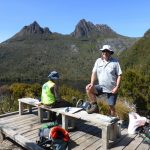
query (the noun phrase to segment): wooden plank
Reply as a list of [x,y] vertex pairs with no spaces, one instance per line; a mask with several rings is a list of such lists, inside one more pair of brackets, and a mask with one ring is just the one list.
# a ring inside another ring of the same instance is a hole
[[37,106],[37,105],[39,101],[40,100],[36,99],[28,97],[29,98],[22,98],[18,99],[18,101],[29,105],[36,106]]
[[17,114],[19,114],[19,111],[14,111],[16,112],[11,112],[0,115],[0,119],[6,117],[11,117]]
[[88,130],[84,132],[84,133],[81,137],[76,140],[76,142],[80,144],[81,143],[85,141],[87,140],[85,139],[88,139],[93,136],[98,136],[99,139],[101,135],[100,134],[101,131],[99,130],[95,127],[91,128],[93,127],[89,128],[88,129]]
[[138,147],[136,150],[150,150],[150,144],[142,142]]
[[89,127],[91,126],[87,127],[82,130],[76,132],[76,134],[72,135],[71,138],[72,140],[76,140],[82,136],[86,134],[86,132],[93,131],[94,127]]
[[35,136],[32,136],[30,140],[34,142],[35,142],[39,140],[39,136],[35,134]]
[[[82,138],[86,137],[85,136],[86,134],[87,136],[86,131],[79,131],[78,133],[71,137],[71,139],[75,141],[80,143],[81,141],[82,143]],[[91,128],[91,130],[92,130],[92,129]],[[89,131],[89,130],[88,129],[88,131]]]
[[123,136],[122,134],[121,139],[122,140],[117,143],[115,145],[112,149],[111,147],[111,150],[120,150],[125,148],[136,136],[137,135],[128,135],[127,132],[127,128],[126,130],[122,130],[125,132],[124,135],[122,131]]
[[30,130],[30,132],[25,133],[21,134],[25,137],[30,137],[28,136],[32,135],[36,133],[37,134],[38,133],[38,129],[32,129],[34,130]]
[[[27,116],[23,118],[19,117],[21,118],[17,118],[10,122],[5,122],[1,124],[3,124],[10,125],[16,127],[22,124],[24,124],[24,125],[29,122],[32,121],[36,120],[35,119],[35,117],[30,115],[31,116]],[[9,120],[8,119],[8,121],[9,121]]]
[[3,122],[7,120],[8,122],[8,120],[12,120],[20,117],[18,116],[20,115],[11,115],[13,116],[8,116],[1,118],[0,117],[0,122]]
[[136,136],[130,143],[130,144],[125,147],[124,150],[130,150],[137,149],[137,148],[141,143],[143,140],[143,138],[138,136],[137,134]]
[[[80,145],[75,147],[75,148],[72,149],[74,150],[81,149],[85,149],[89,146],[97,141],[99,139],[95,136],[88,136],[90,137],[87,136],[85,141],[83,141]],[[101,142],[102,142],[102,141],[101,140]]]
[[[20,128],[23,128],[25,125],[30,124],[33,122],[36,122],[32,120],[34,119],[33,118],[29,118],[25,121],[27,122],[22,121],[24,122],[18,121],[19,122],[15,124],[15,122],[8,123],[2,124],[0,122],[0,126],[5,125],[9,126],[12,130],[16,130]],[[16,120],[16,122],[17,122],[17,121]],[[37,120],[37,122],[38,122],[38,121]]]
[[7,124],[5,123],[9,124],[8,123],[16,122],[18,120],[23,120],[30,117],[32,115],[27,116],[29,115],[25,115],[19,116],[20,115],[16,116],[17,117],[6,119],[8,118],[4,119],[3,117],[3,120],[0,120],[1,125],[2,124]]
[[31,141],[35,141],[34,142],[39,139],[38,136],[38,131],[36,132],[31,132],[33,133],[25,137],[26,138]]
[[94,134],[88,133],[86,134],[80,138],[75,141],[79,146],[78,146],[73,149],[79,149],[77,148],[84,149],[90,145],[92,144],[100,138],[96,136],[99,132],[96,130],[95,130],[90,131]]
[[77,131],[75,132],[69,132],[70,136],[70,137],[74,135],[74,134],[78,134],[78,131],[83,131],[90,127],[95,125],[95,123],[89,122],[83,122],[82,120],[78,120],[78,126],[75,127],[77,127]]
[[86,148],[84,149],[87,150],[96,150],[102,146],[102,142],[101,139],[99,139],[93,143]]
[[39,150],[44,150],[35,143],[32,143],[31,141],[25,138],[19,134],[15,134],[17,133],[15,132],[8,127],[4,126],[1,128],[3,133],[5,134],[18,143],[29,150],[36,150],[34,149]]
[[[17,126],[21,126],[22,125],[26,126],[26,124],[30,124],[33,123],[34,122],[38,122],[38,119],[34,117],[36,116],[30,116],[30,117],[23,119],[20,118],[20,120],[17,120],[15,124],[12,122],[11,125]],[[31,123],[30,123],[30,122],[31,122]]]
[[41,124],[35,124],[37,123],[33,124],[27,126],[23,128],[20,128],[16,131],[20,134],[24,134],[25,133],[30,132],[30,130],[35,129],[39,129],[41,126]]
[[[0,115],[0,121],[12,118],[15,118],[20,116],[19,113],[19,111],[17,111],[13,112],[7,113]],[[33,108],[33,113],[37,112],[37,108]],[[26,115],[28,113],[28,109],[25,109],[24,112]]]
[[9,123],[6,123],[6,125],[10,127],[12,130],[16,130],[16,133],[20,133],[19,132],[18,128],[19,129],[22,131],[24,127],[25,126],[30,125],[28,130],[31,130],[31,127],[36,123],[37,125],[38,122],[34,115],[28,115],[30,116],[25,116],[28,118],[21,120],[23,119],[19,119],[23,117],[22,116],[16,119],[18,119],[19,120],[15,120],[15,123],[13,119],[13,122]]
[[98,114],[89,114],[85,111],[80,111],[77,113],[72,114],[70,113],[64,112],[64,109],[63,111],[64,108],[53,108],[49,110],[60,113],[63,115],[69,116],[74,118],[81,119],[83,120],[92,122],[100,124],[102,126],[107,126],[113,123],[107,122],[103,121],[105,120],[100,119],[101,117],[100,116],[102,115]]

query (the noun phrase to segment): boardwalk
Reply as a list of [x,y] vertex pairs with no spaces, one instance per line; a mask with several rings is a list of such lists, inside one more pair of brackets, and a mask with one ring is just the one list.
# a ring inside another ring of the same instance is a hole
[[[17,114],[9,115],[4,117],[0,116],[0,128],[3,129],[11,134],[15,137],[14,140],[18,143],[24,147],[28,149],[28,145],[34,144],[38,138],[38,129],[43,125],[39,123],[38,120],[36,113],[34,114],[27,114],[20,116]],[[84,122],[78,121],[77,124],[77,128],[75,131],[71,131],[71,129],[69,133],[71,138],[71,141],[69,145],[69,149],[76,150],[102,150],[101,145],[102,145],[101,136],[101,129],[96,125],[98,124],[93,124],[88,122]],[[150,150],[150,145],[143,143],[143,138],[138,136],[139,135],[130,135],[130,137],[127,133],[127,129],[122,127],[121,132],[121,138],[111,145],[111,150],[123,150],[121,149],[128,150]]]

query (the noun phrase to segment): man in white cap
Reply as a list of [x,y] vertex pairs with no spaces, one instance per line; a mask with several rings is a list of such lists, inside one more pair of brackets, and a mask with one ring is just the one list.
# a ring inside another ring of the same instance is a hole
[[[107,96],[107,100],[109,107],[109,113],[111,116],[115,116],[115,105],[116,103],[118,90],[120,85],[122,70],[121,70],[119,62],[115,59],[111,57],[114,52],[110,45],[103,45],[103,48],[99,50],[103,53],[102,54],[101,57],[97,59],[93,68],[91,77],[91,81],[86,87],[86,91],[88,96],[91,103],[91,108],[88,110],[86,111],[90,114],[91,113],[96,113],[99,111],[96,99],[96,96],[98,96],[102,94],[106,94]],[[95,85],[95,82],[98,78],[98,85]]]

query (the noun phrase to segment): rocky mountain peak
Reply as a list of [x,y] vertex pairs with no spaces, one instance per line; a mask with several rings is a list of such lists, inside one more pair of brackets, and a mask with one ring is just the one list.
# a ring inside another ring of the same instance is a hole
[[116,32],[111,29],[108,25],[104,24],[97,24],[95,25],[98,30],[100,33],[100,34],[105,35],[109,35],[107,34],[111,35],[110,34],[114,35],[118,34]]
[[14,39],[12,40],[16,39],[20,40],[18,39],[25,39],[27,37],[33,36],[37,35],[35,36],[40,35],[45,35],[52,34],[52,33],[49,29],[48,27],[42,28],[43,27],[39,27],[41,26],[35,21],[29,25],[23,27],[20,31],[21,32],[16,33],[11,39],[11,40]]
[[81,20],[80,20],[78,24],[76,26],[74,31],[71,35],[77,38],[82,37],[86,37],[101,36],[106,36],[104,35],[108,36],[106,35],[114,36],[118,35],[117,33],[113,31],[110,27],[104,24],[98,24],[94,25],[92,22],[88,22],[84,19],[83,19]]
[[150,29],[148,30],[144,33],[144,37],[149,38],[150,38]]
[[22,30],[19,32],[22,32],[24,34],[38,34],[51,33],[49,34],[53,33],[48,29],[50,28],[47,28],[47,27],[43,29],[44,28],[40,27],[40,26],[35,20],[33,23],[28,26],[24,26]]
[[74,31],[71,35],[77,38],[82,37],[90,37],[91,33],[96,31],[97,30],[95,26],[92,22],[88,22],[84,19],[80,20],[78,24],[76,26]]

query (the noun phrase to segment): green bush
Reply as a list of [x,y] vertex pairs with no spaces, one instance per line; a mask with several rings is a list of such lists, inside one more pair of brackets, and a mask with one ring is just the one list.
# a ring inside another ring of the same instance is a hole
[[130,103],[132,103],[136,104],[137,108],[137,111],[145,110],[146,111],[150,110],[149,102],[150,96],[150,85],[149,87],[150,81],[150,75],[143,72],[137,68],[133,68],[131,69],[127,69],[124,73],[122,79],[121,85],[120,92],[121,97],[127,98],[128,99]]
[[[70,87],[65,86],[67,85],[62,85],[59,90],[61,97],[65,100],[71,103],[73,103],[77,102],[78,99],[85,99],[86,98],[86,94],[79,91]],[[76,101],[73,101],[73,99],[76,99]]]
[[21,98],[25,97],[40,98],[41,92],[41,88],[40,84],[36,83],[34,84],[18,83],[14,83],[9,86],[10,85],[5,85],[0,87],[0,114],[2,114],[8,112],[17,111],[18,109],[18,99]]

